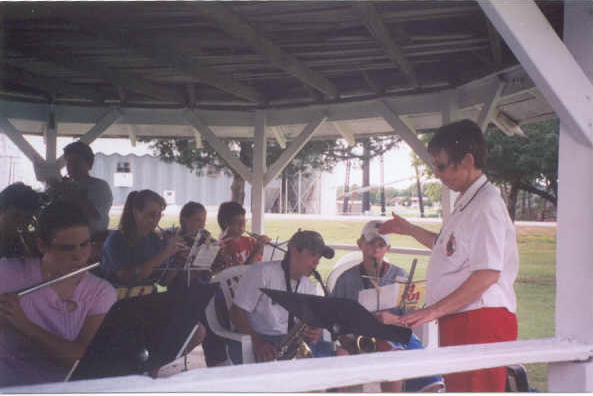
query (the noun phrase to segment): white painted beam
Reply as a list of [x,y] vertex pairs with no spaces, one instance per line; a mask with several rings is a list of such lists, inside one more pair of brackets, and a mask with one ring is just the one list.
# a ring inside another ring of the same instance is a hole
[[495,124],[498,128],[508,136],[517,135],[522,136],[526,136],[525,133],[520,126],[507,115],[501,111],[496,111],[494,117],[490,121]]
[[189,109],[184,112],[184,117],[189,125],[193,126],[216,152],[217,152],[230,168],[240,175],[247,183],[252,183],[252,173],[230,150],[227,145],[218,139],[214,133],[202,120],[196,113],[194,110],[189,110]]
[[372,382],[390,381],[423,376],[518,364],[573,361],[584,361],[593,357],[593,346],[579,343],[566,339],[538,339],[533,340],[457,346],[433,349],[399,351],[376,353],[371,356],[365,354],[348,356],[293,360],[191,370],[166,378],[153,379],[147,376],[131,376],[6,388],[1,390],[5,393],[94,393],[134,391],[139,392],[299,392],[316,391],[338,386],[346,386]]
[[44,159],[35,149],[23,136],[5,116],[0,112],[0,128],[4,133],[19,149],[28,159],[35,164],[44,162]]
[[57,158],[57,123],[54,105],[50,105],[47,123],[44,132],[44,137],[46,148],[46,162],[51,163],[55,163]]
[[[100,136],[112,125],[119,119],[122,117],[123,113],[119,109],[114,107],[106,112],[96,123],[93,127],[92,127],[83,135],[78,139],[82,142],[90,145],[93,142]],[[65,165],[65,161],[63,155],[58,158],[57,162],[60,169]]]
[[333,123],[335,127],[343,138],[345,139],[349,146],[354,146],[356,143],[354,133],[352,128],[349,122],[342,121],[338,121]]
[[417,135],[413,129],[412,129],[405,123],[394,112],[385,101],[381,100],[376,101],[376,111],[393,129],[395,134],[399,135],[426,164],[428,167],[432,167],[431,157],[424,143],[418,139]]
[[479,126],[484,133],[488,125],[496,111],[496,106],[499,99],[506,84],[500,80],[493,83],[489,92],[488,99],[483,105],[477,120],[476,121]]
[[[566,116],[560,115],[559,151],[556,265],[555,335],[563,337],[570,337],[581,342],[593,343],[593,299],[591,295],[593,288],[593,210],[593,150],[580,142],[573,130],[574,124],[565,122]],[[589,78],[593,80],[593,1],[566,1],[564,8],[564,41]],[[553,392],[593,392],[593,361],[584,363],[570,362],[548,365],[548,391]]]
[[194,134],[195,148],[199,149],[203,148],[202,138],[201,134],[197,131],[194,131]]
[[318,112],[313,118],[304,128],[302,132],[293,140],[290,143],[286,150],[284,150],[280,156],[269,169],[266,173],[264,179],[264,185],[268,184],[276,177],[277,177],[286,166],[298,153],[311,138],[315,132],[327,118],[326,112]]
[[281,126],[276,126],[278,127],[270,127],[268,128],[276,140],[279,146],[283,149],[285,149],[287,144],[286,138],[284,134],[283,130]]
[[264,178],[266,170],[266,164],[267,142],[265,130],[266,130],[266,114],[264,110],[257,110],[255,116],[254,140],[253,162],[252,166],[253,172],[253,176],[251,186],[251,202],[252,222],[251,220],[252,231],[257,234],[264,234],[264,228],[265,194],[265,189]]
[[123,115],[122,111],[118,108],[114,107],[104,114],[96,123],[92,128],[87,131],[84,135],[80,137],[80,141],[90,145],[93,142],[105,132],[108,128],[119,120]]
[[531,0],[524,0],[519,3],[513,0],[480,0],[479,4],[527,72],[567,127],[568,133],[574,133],[577,140],[582,144],[593,147],[593,86],[582,69],[554,31],[536,4]]

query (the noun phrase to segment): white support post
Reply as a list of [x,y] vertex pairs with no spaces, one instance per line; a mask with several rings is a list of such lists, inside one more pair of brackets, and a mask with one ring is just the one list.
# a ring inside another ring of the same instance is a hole
[[[591,295],[593,288],[593,216],[593,149],[569,129],[575,126],[575,122],[565,122],[566,116],[560,115],[559,162],[559,181],[557,221],[556,287],[556,336],[570,337],[584,343],[593,344],[593,299]],[[564,8],[564,41],[589,78],[593,80],[593,2],[574,2],[566,1]],[[593,392],[593,361],[586,362],[573,362],[551,363],[548,367],[548,391],[553,392]]]
[[264,185],[268,184],[276,177],[277,177],[286,166],[298,153],[311,138],[315,132],[327,118],[326,112],[320,112],[315,115],[309,124],[306,125],[301,133],[292,141],[290,143],[286,150],[284,150],[280,156],[269,169],[266,173],[264,179]]
[[227,164],[227,165],[241,176],[245,182],[252,184],[252,173],[230,150],[223,142],[218,139],[214,133],[201,119],[193,110],[188,109],[184,113],[184,117],[188,124],[194,127],[204,138],[208,143],[221,157]]
[[[455,90],[444,91],[442,95],[442,125],[448,124],[457,120],[459,107],[456,92]],[[441,203],[443,215],[443,219],[446,219],[452,211],[454,203],[457,193],[453,192],[443,184],[441,188],[442,193],[441,198]]]
[[253,162],[252,166],[253,172],[253,177],[251,185],[251,193],[252,231],[257,234],[263,234],[264,230],[265,194],[264,176],[266,171],[266,154],[267,150],[266,137],[266,113],[262,110],[257,110],[255,116],[255,126],[254,130],[255,144],[253,155]]
[[[590,80],[563,43],[533,0],[524,0],[520,2],[513,0],[483,0],[478,3],[515,55],[538,88],[544,95],[558,116],[562,119],[567,131],[575,134],[575,139],[589,146],[593,146],[593,96],[592,98],[593,86]],[[590,6],[590,1],[584,1],[579,3]],[[574,3],[568,0],[565,4]],[[587,39],[591,41],[590,35]]]
[[55,115],[55,109],[54,105],[50,105],[49,110],[48,121],[45,130],[44,137],[46,148],[46,163],[55,163],[57,156],[57,123]]
[[137,139],[136,126],[135,124],[129,124],[128,127],[128,134],[132,147],[136,147],[137,143]]

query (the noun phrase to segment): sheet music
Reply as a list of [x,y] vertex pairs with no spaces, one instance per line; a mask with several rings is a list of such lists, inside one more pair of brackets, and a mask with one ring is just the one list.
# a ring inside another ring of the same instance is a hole
[[204,243],[198,247],[194,257],[191,263],[191,267],[196,268],[210,269],[220,249],[220,245],[216,241],[210,240],[208,242]]
[[359,303],[365,307],[370,312],[395,308],[399,302],[399,297],[403,289],[399,283],[395,283],[387,285],[359,291],[358,299]]

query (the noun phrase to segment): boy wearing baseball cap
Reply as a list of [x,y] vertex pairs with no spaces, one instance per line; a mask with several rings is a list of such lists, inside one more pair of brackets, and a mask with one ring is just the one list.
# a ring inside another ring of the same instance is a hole
[[[237,331],[251,336],[255,357],[258,362],[274,360],[278,357],[278,347],[292,328],[297,325],[298,320],[291,316],[286,309],[272,301],[270,297],[263,293],[260,289],[265,288],[303,294],[317,294],[317,289],[315,285],[309,278],[315,271],[321,258],[332,258],[334,254],[333,249],[327,246],[320,234],[314,231],[299,231],[291,237],[288,243],[288,251],[282,261],[261,262],[250,265],[240,279],[229,315],[232,323]],[[322,329],[305,326],[303,334],[304,338],[313,352],[314,357],[331,355],[331,345],[327,342],[318,342]],[[236,345],[229,343],[229,353],[233,361],[239,360],[236,355]]]
[[[360,238],[356,241],[362,253],[363,259],[361,263],[342,273],[338,279],[332,292],[332,296],[351,299],[357,301],[361,290],[384,286],[394,283],[398,280],[407,280],[409,274],[401,268],[385,261],[384,257],[390,247],[389,236],[379,233],[380,221],[376,220],[369,222],[364,226]],[[403,381],[385,382],[380,385],[384,392],[399,392],[403,390],[409,392],[438,392],[444,390],[444,383],[441,376],[426,377],[411,379]],[[377,343],[377,351],[409,349],[422,349],[422,344],[413,334],[410,342],[406,345],[383,340]],[[348,336],[341,336],[340,341],[342,347],[338,348],[336,355],[345,355],[356,353],[353,349],[353,338]],[[396,309],[394,313],[403,314]]]

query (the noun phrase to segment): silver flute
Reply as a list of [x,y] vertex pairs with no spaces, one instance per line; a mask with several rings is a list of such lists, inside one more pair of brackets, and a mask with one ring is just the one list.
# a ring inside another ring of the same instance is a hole
[[39,289],[53,284],[73,276],[92,269],[100,265],[100,262],[95,263],[66,274],[57,278],[46,281],[25,289],[19,290],[21,291],[16,292],[17,296],[23,296]]

